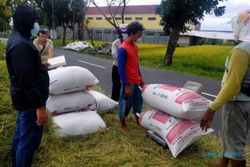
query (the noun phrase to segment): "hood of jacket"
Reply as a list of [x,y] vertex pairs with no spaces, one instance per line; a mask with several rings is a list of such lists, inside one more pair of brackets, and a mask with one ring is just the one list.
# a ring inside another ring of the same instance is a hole
[[23,36],[27,38],[29,38],[31,35],[31,30],[33,27],[35,20],[37,17],[36,11],[31,6],[27,5],[21,5],[17,7],[13,15],[13,21],[14,31],[16,31],[20,33]]

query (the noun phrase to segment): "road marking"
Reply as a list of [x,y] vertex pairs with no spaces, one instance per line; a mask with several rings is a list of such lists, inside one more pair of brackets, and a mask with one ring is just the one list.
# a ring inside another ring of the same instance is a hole
[[77,61],[83,63],[90,65],[104,69],[106,69],[106,67],[95,64],[84,61],[80,60]]
[[205,95],[216,98],[216,96],[211,94],[209,94],[205,92],[201,92],[201,94]]

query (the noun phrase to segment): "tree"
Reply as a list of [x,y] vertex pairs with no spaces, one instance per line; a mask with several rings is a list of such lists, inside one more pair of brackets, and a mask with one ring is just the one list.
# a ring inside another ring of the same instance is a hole
[[162,25],[164,31],[169,37],[168,45],[166,53],[165,52],[164,63],[167,65],[171,65],[172,63],[173,56],[177,42],[180,36],[180,32],[185,32],[189,29],[187,25],[188,24],[194,24],[194,25],[199,23],[199,20],[203,19],[205,13],[206,14],[215,14],[215,16],[220,16],[224,14],[225,10],[225,6],[218,6],[219,2],[223,2],[225,0],[182,0],[184,1],[176,0],[162,0],[160,5],[156,8],[156,13],[160,15],[161,17],[160,25]]
[[71,29],[72,25],[72,18],[73,14],[72,10],[70,6],[71,0],[35,0],[37,4],[37,8],[40,9],[39,12],[39,13],[41,20],[40,20],[43,24],[48,25],[49,29],[55,28],[61,26],[63,27],[63,35],[62,42],[64,46],[67,43],[65,42],[66,36],[66,28],[70,27]]
[[0,2],[0,31],[5,31],[7,26],[8,26],[8,21],[11,15],[11,9],[9,5],[8,7],[7,0],[3,0],[1,1]]
[[63,45],[65,45],[66,33],[66,28],[70,27],[71,29],[72,25],[72,20],[73,12],[71,8],[70,7],[70,0],[57,0],[58,2],[55,9],[55,25],[62,26],[63,28]]
[[74,40],[75,30],[74,26],[75,26],[74,24],[77,23],[78,27],[78,36],[79,40],[83,40],[83,26],[84,10],[85,6],[87,2],[86,0],[72,0],[71,3],[71,7],[73,11],[73,40]]
[[119,32],[119,26],[116,20],[116,17],[119,12],[120,14],[122,23],[124,23],[124,16],[125,8],[129,0],[106,0],[107,8],[108,6],[109,14],[110,16],[108,17],[104,12],[97,4],[95,1],[96,0],[90,0],[90,4],[91,2],[99,11],[104,17],[116,30],[119,37],[123,36],[122,35],[120,30]]

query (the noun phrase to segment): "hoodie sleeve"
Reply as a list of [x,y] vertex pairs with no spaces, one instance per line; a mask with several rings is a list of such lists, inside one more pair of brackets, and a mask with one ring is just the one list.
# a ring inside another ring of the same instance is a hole
[[31,48],[26,44],[22,43],[24,44],[20,44],[15,47],[10,55],[11,57],[11,64],[14,71],[17,77],[19,86],[24,92],[29,99],[37,108],[41,107],[45,105],[43,100],[42,99],[42,91],[41,93],[36,82],[35,69],[34,65],[35,65],[33,52]]

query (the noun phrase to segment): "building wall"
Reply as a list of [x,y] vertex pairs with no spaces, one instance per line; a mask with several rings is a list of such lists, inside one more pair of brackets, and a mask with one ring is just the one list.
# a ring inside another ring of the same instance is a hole
[[[161,17],[159,15],[153,14],[125,14],[124,16],[125,20],[124,20],[126,24],[128,24],[133,21],[137,21],[143,24],[144,28],[147,29],[151,29],[162,30],[163,28],[164,27],[160,25],[160,21]],[[103,15],[96,15],[88,14],[90,15],[86,15],[86,17],[88,20],[88,27],[91,28],[113,28],[111,24],[105,19]],[[120,14],[115,17],[116,18],[117,24],[118,25],[122,23]],[[189,25],[191,29],[195,29],[195,26],[191,25]],[[110,15],[107,15],[108,18],[111,18]]]
[[[138,42],[148,43],[157,44],[167,44],[169,39],[169,36],[168,36],[161,31],[157,30],[148,30],[146,29],[143,33],[142,37],[141,38]],[[93,40],[96,40],[111,41],[109,42],[113,41],[119,37],[114,29],[105,29],[101,28],[97,29],[96,28],[94,29],[89,29],[90,36],[91,36]],[[191,37],[189,36],[181,36],[179,40],[178,41],[178,45],[181,46],[186,46],[190,45],[191,39]],[[84,39],[89,39],[86,30],[84,33]]]
[[[128,24],[133,21],[138,21],[142,23],[144,25],[145,29],[162,29],[162,26],[158,23],[160,23],[160,17],[159,15],[151,14],[138,14],[134,15],[130,14],[126,14],[124,17],[125,19],[125,23]],[[91,28],[112,28],[112,25],[101,15],[86,15],[86,19],[87,18],[89,22],[88,27]],[[118,25],[122,23],[120,14],[119,15],[115,17]],[[108,18],[110,18],[110,15],[107,15]]]

